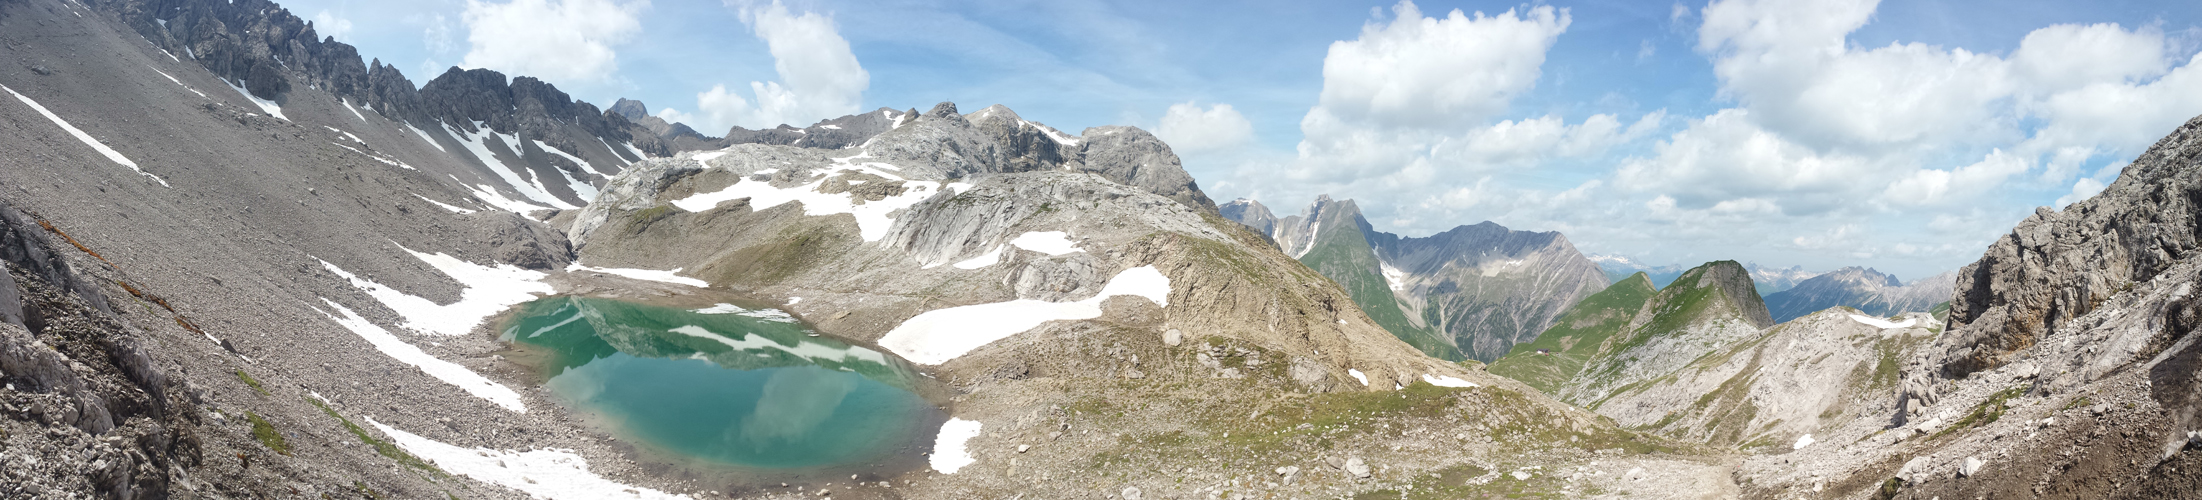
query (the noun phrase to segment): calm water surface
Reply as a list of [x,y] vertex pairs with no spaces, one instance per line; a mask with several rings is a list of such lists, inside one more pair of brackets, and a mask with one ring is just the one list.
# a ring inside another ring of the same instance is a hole
[[525,304],[503,332],[505,340],[540,350],[539,368],[548,379],[542,384],[565,403],[609,422],[617,434],[652,448],[707,463],[766,470],[843,467],[913,456],[928,446],[944,415],[914,391],[919,377],[906,362],[881,352],[816,336],[806,327],[776,310],[748,310],[728,305],[693,311],[594,298],[554,297]]

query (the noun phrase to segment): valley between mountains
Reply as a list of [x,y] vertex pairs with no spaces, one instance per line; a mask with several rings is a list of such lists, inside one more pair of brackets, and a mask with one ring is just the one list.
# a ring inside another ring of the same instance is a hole
[[1376,231],[1353,201],[1323,197],[1282,218],[1256,200],[1213,201],[1163,140],[1135,126],[1058,130],[1003,106],[883,108],[811,124],[706,135],[626,99],[601,109],[528,76],[454,68],[419,84],[267,0],[0,0],[0,276],[0,498],[981,498],[1238,499],[1271,498],[2192,498],[2202,485],[2202,380],[2196,379],[2197,196],[2202,186],[2202,118],[2171,131],[2096,198],[2030,216],[1963,269],[1906,282],[1866,267],[1819,273],[1727,261],[1661,268],[1579,252],[1566,236],[1480,222],[1417,238]]

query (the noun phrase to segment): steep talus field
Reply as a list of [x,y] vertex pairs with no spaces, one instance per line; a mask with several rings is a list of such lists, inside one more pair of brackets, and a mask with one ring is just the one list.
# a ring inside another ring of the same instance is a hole
[[1372,229],[1352,200],[1337,201],[1323,195],[1302,214],[1278,219],[1256,201],[1240,200],[1223,206],[1222,214],[1268,235],[1287,253],[1346,287],[1356,300],[1383,327],[1430,355],[1453,359],[1495,360],[1517,343],[1529,341],[1555,321],[1571,305],[1606,285],[1604,274],[1558,233],[1514,231],[1489,222],[1459,227],[1427,237],[1405,238]]
[[1929,312],[1938,305],[1950,299],[1955,273],[1945,273],[1920,279],[1907,284],[1899,281],[1894,277],[1868,268],[1848,267],[1806,279],[1787,290],[1766,295],[1764,300],[1776,322],[1784,322],[1832,307],[1841,306],[1855,308],[1872,315],[1889,316],[1907,312]]
[[1578,303],[1535,340],[1516,345],[1508,355],[1491,364],[1488,369],[1491,373],[1515,379],[1550,394],[1562,388],[1604,349],[1608,339],[1623,332],[1648,300],[1657,293],[1647,274],[1640,272],[1629,276]]
[[1676,371],[1655,380],[1625,388],[1600,403],[1599,410],[1626,427],[1657,432],[1679,439],[1741,448],[1747,451],[1776,452],[1811,445],[1814,435],[1859,419],[1882,420],[1894,409],[1889,395],[1897,388],[1899,366],[1940,331],[1940,325],[1927,315],[1913,312],[1900,318],[1885,318],[1838,306],[1768,328],[1761,335],[1704,355]]

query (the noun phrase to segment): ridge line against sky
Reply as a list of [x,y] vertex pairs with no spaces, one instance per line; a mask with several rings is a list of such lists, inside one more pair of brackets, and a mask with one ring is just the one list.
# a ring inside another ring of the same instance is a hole
[[1660,4],[1620,1],[1521,3],[1489,2],[953,2],[546,0],[295,0],[282,3],[322,31],[427,81],[452,64],[537,76],[599,106],[627,96],[706,133],[812,121],[879,107],[924,108],[945,99],[970,110],[997,103],[1069,132],[1107,123],[1146,127],[1170,143],[1205,190],[1218,199],[1255,197],[1284,215],[1322,194],[1356,199],[1379,230],[1422,236],[1487,219],[1518,229],[1564,232],[1582,250],[1665,264],[1730,259],[1822,270],[1854,265],[1877,267],[1910,279],[1961,267],[2037,206],[2061,206],[2099,192],[2136,155],[2202,109],[2202,12],[2178,2],[1719,1]]

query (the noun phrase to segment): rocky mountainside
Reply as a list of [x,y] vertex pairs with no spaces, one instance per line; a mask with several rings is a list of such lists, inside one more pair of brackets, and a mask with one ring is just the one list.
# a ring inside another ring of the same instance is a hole
[[[1773,324],[1743,267],[1734,261],[1717,261],[1688,270],[1667,287],[1646,298],[1625,323],[1618,322],[1618,313],[1640,295],[1649,278],[1631,278],[1626,286],[1577,317],[1576,321],[1545,332],[1531,344],[1560,345],[1564,360],[1546,361],[1533,358],[1550,357],[1553,351],[1518,350],[1497,363],[1516,373],[1547,372],[1535,377],[1558,398],[1601,412],[1607,411],[1603,404],[1622,391],[1670,375],[1700,357],[1757,337],[1760,330]],[[1556,375],[1549,372],[1580,365],[1578,371]]]
[[1352,200],[1337,201],[1323,195],[1301,214],[1277,219],[1258,203],[1243,199],[1223,206],[1223,213],[1256,230],[1266,228],[1280,248],[1345,286],[1363,308],[1394,334],[1434,356],[1458,356],[1485,361],[1496,359],[1517,343],[1528,341],[1555,321],[1569,306],[1606,285],[1604,275],[1559,233],[1514,231],[1493,223],[1464,226],[1426,237],[1408,238],[1373,230]]
[[1579,302],[1533,341],[1514,345],[1508,355],[1488,365],[1491,373],[1515,379],[1550,394],[1555,394],[1606,348],[1606,341],[1625,331],[1648,300],[1658,293],[1647,274],[1638,271]]
[[1894,277],[1869,268],[1847,267],[1810,278],[1788,290],[1764,296],[1765,301],[1776,322],[1784,322],[1835,306],[1851,307],[1876,316],[1891,316],[1907,312],[1928,312],[1950,298],[1956,273],[1944,273],[1907,283],[1900,282]]
[[2117,181],[2099,195],[2057,211],[2043,207],[1988,249],[1981,259],[1958,272],[1948,329],[1902,363],[1900,389],[1886,396],[1891,410],[1887,416],[1857,419],[1819,436],[1822,445],[1746,460],[1736,477],[1754,495],[1777,496],[1812,490],[1903,498],[1982,496],[2074,498],[2191,498],[2202,485],[2202,438],[2198,438],[2196,359],[2202,359],[2193,330],[2192,296],[2202,278],[2202,260],[2195,259],[2195,200],[2202,184],[2202,117],[2185,123],[2125,167]]

